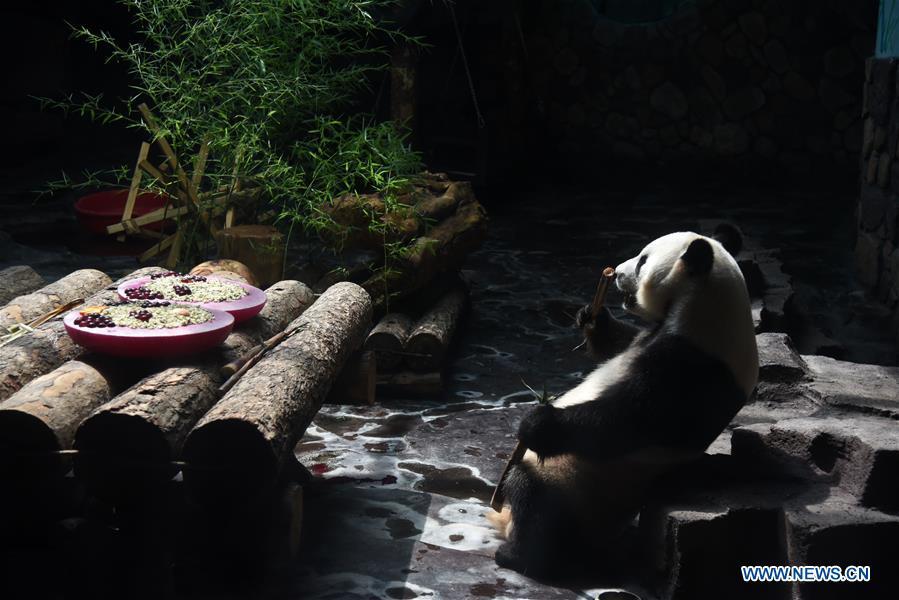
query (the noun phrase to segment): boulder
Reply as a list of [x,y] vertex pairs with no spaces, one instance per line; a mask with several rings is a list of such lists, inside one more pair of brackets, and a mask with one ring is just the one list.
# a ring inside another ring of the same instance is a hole
[[770,474],[795,477],[811,481],[831,481],[856,499],[863,506],[893,511],[899,508],[899,488],[893,484],[899,474],[899,429],[892,420],[875,417],[852,416],[791,418],[774,424],[758,424],[736,429],[732,436],[732,454],[736,460],[757,469],[761,466]]
[[674,84],[669,81],[657,87],[652,93],[650,97],[650,104],[656,111],[660,112],[673,119],[679,119],[685,116],[688,110],[688,103],[685,94]]
[[861,364],[837,360],[826,356],[804,355],[802,357],[808,367],[811,380],[802,385],[826,404],[836,408],[899,420],[899,367]]
[[759,356],[759,378],[764,381],[781,383],[786,382],[795,382],[805,378],[808,370],[803,359],[795,349],[790,337],[784,333],[762,333],[756,336]]

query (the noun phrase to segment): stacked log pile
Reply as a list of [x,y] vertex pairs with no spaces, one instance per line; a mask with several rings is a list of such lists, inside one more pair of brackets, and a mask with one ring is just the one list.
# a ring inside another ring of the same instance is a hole
[[389,313],[380,320],[366,338],[365,349],[375,354],[379,371],[378,386],[384,396],[437,396],[442,390],[442,371],[468,302],[467,288],[460,284],[452,287],[421,313],[417,318],[402,312]]
[[[291,450],[332,388],[338,396],[372,397],[375,373],[373,353],[358,353],[371,324],[371,299],[364,289],[352,283],[338,283],[317,298],[302,282],[282,281],[266,290],[267,304],[258,316],[237,328],[218,349],[174,364],[157,361],[128,361],[86,353],[69,339],[58,317],[0,349],[0,373],[3,383],[0,404],[0,473],[17,481],[24,496],[32,483],[61,480],[74,458],[76,480],[86,483],[90,493],[116,506],[138,504],[143,493],[152,498],[180,469],[199,498],[218,498],[216,490],[238,486],[243,498],[276,491],[274,484],[284,464],[291,465]],[[46,297],[55,301],[74,280],[83,282],[77,292],[92,306],[117,301],[116,286],[123,281],[160,271],[152,268],[137,271],[114,283],[100,272],[78,272],[30,297],[40,308],[15,300],[25,319],[46,308]],[[223,397],[220,386],[226,377],[221,366],[241,358],[262,342],[291,331],[281,344],[269,349]],[[89,295],[90,286],[101,290]]]
[[[346,195],[336,199],[326,211],[333,221],[340,226],[340,238],[333,240],[346,249],[369,250],[383,256],[384,244],[399,244],[407,247],[400,255],[372,269],[351,269],[347,277],[359,282],[371,294],[376,312],[382,312],[390,302],[414,295],[442,275],[456,271],[469,254],[480,246],[487,234],[487,219],[485,210],[475,197],[470,183],[450,181],[444,173],[425,173],[412,191],[398,198],[397,204],[391,206],[379,195]],[[371,215],[381,215],[379,227],[371,227]]]
[[[5,400],[28,382],[51,371],[65,362],[76,358],[83,354],[83,349],[72,342],[66,332],[61,319],[54,319],[36,328],[34,332],[0,347],[0,401]],[[95,289],[92,295],[84,294],[86,305],[101,305],[110,303],[118,299],[116,287],[127,280],[148,276],[165,270],[159,267],[149,267],[139,269],[111,284],[105,274],[101,277],[91,270],[89,274],[91,281],[106,281]],[[21,307],[21,314],[40,314],[40,312],[26,306],[24,296],[14,301]],[[31,296],[39,302],[43,302],[43,295]]]
[[4,306],[0,310],[0,331],[13,325],[28,322],[71,301],[89,296],[111,283],[110,278],[102,272],[92,269],[83,269],[74,272],[53,283],[43,287],[33,292],[13,298]]
[[184,446],[185,480],[194,495],[205,503],[219,503],[227,499],[242,499],[271,491],[284,464],[292,458],[293,448],[321,406],[332,384],[353,352],[360,347],[370,327],[372,306],[369,295],[359,285],[343,282],[333,286],[320,296],[313,305],[289,325],[288,329],[299,328],[296,333],[274,349],[239,380],[190,432]]
[[73,445],[79,452],[75,465],[76,474],[89,484],[94,493],[119,501],[158,487],[173,477],[179,469],[172,463],[179,457],[188,432],[218,399],[217,389],[224,379],[220,366],[240,357],[257,344],[279,332],[312,304],[313,294],[304,284],[294,281],[281,281],[266,290],[267,303],[260,315],[245,326],[233,332],[218,349],[206,356],[153,373],[95,410],[78,428]]

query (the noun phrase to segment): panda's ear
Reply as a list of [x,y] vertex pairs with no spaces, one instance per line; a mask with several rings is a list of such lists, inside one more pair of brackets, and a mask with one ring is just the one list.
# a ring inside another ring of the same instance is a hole
[[729,223],[721,223],[716,226],[712,238],[716,240],[735,258],[742,248],[743,238],[741,231],[735,226]]
[[703,238],[698,238],[691,242],[684,253],[681,257],[688,271],[692,275],[698,275],[707,274],[711,269],[714,256],[713,248],[707,239]]

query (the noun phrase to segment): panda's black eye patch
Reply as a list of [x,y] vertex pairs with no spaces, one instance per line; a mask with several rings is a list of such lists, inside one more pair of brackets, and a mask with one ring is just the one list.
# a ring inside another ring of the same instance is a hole
[[641,255],[638,261],[635,272],[635,273],[638,277],[642,266],[646,263],[647,259],[647,255]]

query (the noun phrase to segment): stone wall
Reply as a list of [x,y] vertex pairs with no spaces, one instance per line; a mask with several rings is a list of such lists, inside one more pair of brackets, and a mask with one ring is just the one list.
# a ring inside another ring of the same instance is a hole
[[775,164],[791,172],[832,173],[834,168],[851,177],[855,171],[862,138],[860,86],[863,82],[864,60],[873,53],[876,7],[873,1],[694,0],[681,2],[671,16],[651,23],[621,23],[602,14],[601,3],[586,0],[553,0],[526,5],[523,35],[531,80],[529,84],[552,153],[564,159],[601,156],[641,162],[740,165]]
[[866,64],[863,113],[864,131],[861,159],[861,187],[858,214],[858,235],[856,247],[857,272],[861,282],[876,292],[878,299],[886,303],[895,312],[894,326],[899,332],[899,237],[897,233],[897,215],[899,211],[899,97],[896,74],[898,61],[892,58],[870,58]]

